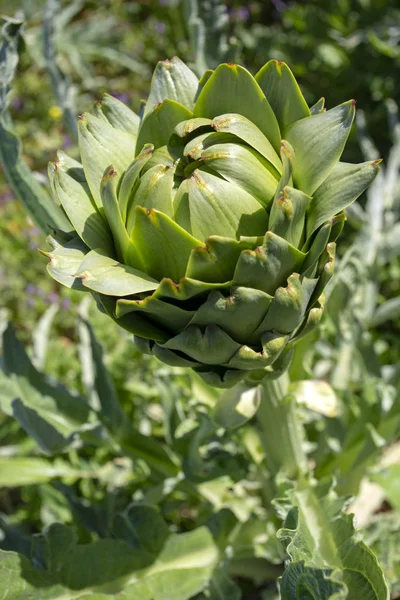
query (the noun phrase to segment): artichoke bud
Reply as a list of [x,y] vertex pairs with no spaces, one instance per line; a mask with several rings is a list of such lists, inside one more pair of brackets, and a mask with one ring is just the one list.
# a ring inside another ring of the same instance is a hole
[[325,112],[323,99],[309,108],[290,69],[285,64],[270,60],[254,77],[241,66],[223,63],[199,79],[177,57],[157,64],[148,97],[139,117],[120,101],[107,95],[79,120],[80,163],[62,155],[56,166],[49,167],[50,189],[72,224],[49,255],[48,272],[60,283],[92,293],[103,310],[122,327],[133,333],[140,348],[172,366],[191,366],[210,384],[226,388],[246,377],[275,376],[288,366],[293,344],[319,322],[323,308],[323,291],[333,271],[335,242],[344,224],[344,209],[356,199],[374,179],[379,163],[346,164],[340,160],[353,121],[355,108],[352,100]]

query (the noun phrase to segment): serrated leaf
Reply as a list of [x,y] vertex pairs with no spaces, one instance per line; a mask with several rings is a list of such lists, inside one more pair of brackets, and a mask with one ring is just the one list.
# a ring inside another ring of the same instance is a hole
[[286,550],[289,558],[281,582],[281,590],[282,600],[301,600],[306,590],[311,600],[339,600],[343,599],[360,600],[367,598],[373,600],[389,600],[389,594],[383,573],[374,554],[360,539],[354,530],[352,516],[342,512],[343,501],[322,485],[318,489],[306,481],[299,481],[288,494],[292,501],[292,508],[287,515],[284,527],[278,532],[278,536]]
[[132,547],[128,541],[112,539],[103,539],[87,544],[79,544],[73,531],[59,524],[54,524],[42,538],[45,550],[45,565],[38,569],[26,558],[13,552],[0,551],[0,595],[5,600],[73,600],[89,596],[95,599],[117,600],[121,595],[128,600],[188,600],[203,590],[210,580],[218,559],[218,551],[207,528],[201,528],[180,535],[170,534],[159,552],[155,544],[151,545],[150,551],[145,558],[148,564],[144,567],[141,543],[146,541],[141,529],[136,530],[139,535]]

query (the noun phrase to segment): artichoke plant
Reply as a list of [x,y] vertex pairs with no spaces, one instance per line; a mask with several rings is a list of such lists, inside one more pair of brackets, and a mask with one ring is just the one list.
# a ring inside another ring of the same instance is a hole
[[93,293],[100,308],[125,329],[133,333],[139,346],[170,365],[192,367],[213,386],[228,387],[245,377],[279,373],[287,366],[293,344],[317,323],[323,309],[323,289],[332,274],[336,240],[344,224],[344,208],[354,201],[377,175],[378,161],[356,164],[339,162],[354,119],[355,104],[352,100],[326,111],[323,98],[309,108],[288,65],[271,59],[254,77],[243,66],[224,64],[198,78],[179,58],[159,62],[153,76],[149,95],[139,117],[121,102],[107,95],[79,120],[80,163],[60,152],[57,161],[49,166],[50,185],[56,202],[62,206],[72,226],[67,231],[54,233],[48,269],[53,278],[67,286]]

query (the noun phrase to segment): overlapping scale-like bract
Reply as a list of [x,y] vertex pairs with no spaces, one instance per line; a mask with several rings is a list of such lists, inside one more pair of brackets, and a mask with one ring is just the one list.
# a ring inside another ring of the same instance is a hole
[[71,222],[70,231],[55,233],[48,270],[56,280],[68,286],[91,292],[104,312],[133,334],[139,347],[171,365],[192,367],[214,386],[229,387],[246,376],[259,377],[277,374],[288,365],[293,344],[317,323],[323,310],[323,289],[332,274],[336,240],[344,224],[344,209],[360,195],[377,174],[377,161],[354,165],[339,162],[355,115],[353,100],[326,111],[321,100],[310,110],[288,66],[276,61],[270,61],[254,77],[240,65],[222,64],[199,79],[177,58],[159,63],[154,72],[149,97],[141,119],[119,101],[108,95],[79,120],[81,164],[61,153],[49,170],[52,191]]

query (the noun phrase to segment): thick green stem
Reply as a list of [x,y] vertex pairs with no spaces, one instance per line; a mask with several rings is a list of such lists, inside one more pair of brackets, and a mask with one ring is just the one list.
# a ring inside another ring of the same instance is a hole
[[307,459],[303,449],[303,437],[302,426],[297,413],[295,400],[289,393],[290,380],[287,371],[277,379],[271,380],[265,379],[260,384],[262,396],[261,403],[257,413],[258,420],[261,430],[261,440],[266,457],[267,463],[273,475],[279,472],[289,478],[296,478],[307,471]]

